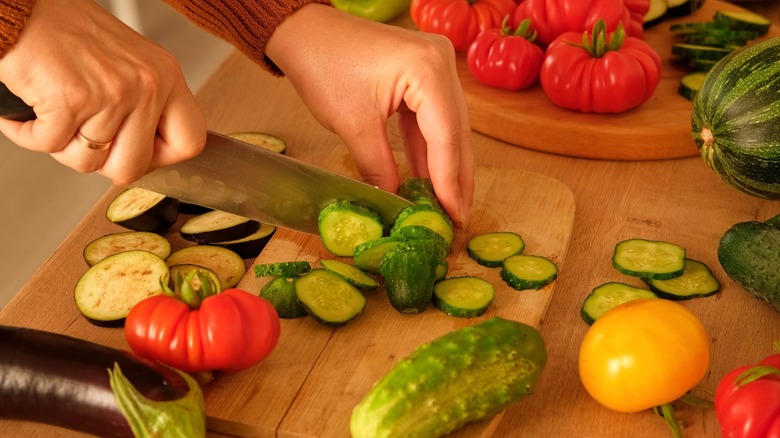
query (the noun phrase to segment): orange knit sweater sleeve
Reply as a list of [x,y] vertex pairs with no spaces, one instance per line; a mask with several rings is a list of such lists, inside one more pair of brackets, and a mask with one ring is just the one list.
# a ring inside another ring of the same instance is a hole
[[13,47],[21,31],[29,16],[35,0],[0,0],[0,58]]
[[315,3],[330,5],[330,0],[163,0],[187,17],[197,25],[233,45],[242,52],[268,70],[277,75],[283,74],[265,55],[265,47],[268,40],[275,29],[288,15],[305,5]]

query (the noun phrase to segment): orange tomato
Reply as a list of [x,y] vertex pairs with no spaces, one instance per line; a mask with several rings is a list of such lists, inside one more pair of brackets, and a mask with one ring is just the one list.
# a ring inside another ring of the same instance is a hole
[[610,409],[621,412],[637,412],[674,401],[698,384],[705,374],[709,365],[709,341],[705,330],[699,319],[682,304],[662,299],[639,299],[622,304],[610,310],[595,321],[586,334],[581,345],[579,356],[579,371],[581,380],[588,393],[601,404]]

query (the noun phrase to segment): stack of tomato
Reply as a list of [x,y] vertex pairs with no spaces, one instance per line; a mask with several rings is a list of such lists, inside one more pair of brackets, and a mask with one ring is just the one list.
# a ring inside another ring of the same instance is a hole
[[558,106],[583,112],[614,113],[626,111],[643,103],[651,97],[660,81],[661,61],[658,53],[643,41],[643,18],[649,7],[649,0],[414,0],[409,11],[419,30],[445,35],[452,42],[456,51],[466,53],[469,69],[480,82],[490,86],[516,91],[530,86],[539,80],[546,95]]

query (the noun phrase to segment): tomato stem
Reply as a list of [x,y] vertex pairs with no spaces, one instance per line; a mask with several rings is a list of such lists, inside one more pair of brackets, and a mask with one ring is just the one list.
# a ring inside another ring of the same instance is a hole
[[605,20],[601,19],[595,23],[591,32],[584,32],[582,38],[582,44],[578,44],[568,41],[565,42],[575,47],[579,47],[587,51],[592,58],[600,58],[610,51],[618,51],[622,45],[625,38],[625,31],[621,22],[619,23],[615,31],[607,34]]
[[665,421],[671,429],[672,433],[675,438],[682,438],[682,431],[679,424],[675,418],[674,409],[671,403],[667,403],[660,406],[662,414]]
[[503,20],[501,26],[501,34],[505,36],[516,36],[524,38],[528,41],[533,43],[536,38],[537,34],[536,30],[530,30],[531,20],[528,18],[524,19],[514,30],[508,25],[509,15],[507,15]]
[[[200,270],[195,269],[188,273],[184,279],[178,271],[174,280],[174,290],[171,289],[168,284],[168,276],[161,278],[160,282],[163,292],[167,295],[180,300],[193,309],[198,308],[203,301],[210,296],[215,295],[219,292],[217,284],[212,280],[210,276]],[[196,288],[193,282],[196,276],[199,282],[199,287]]]
[[775,368],[771,366],[759,365],[746,370],[739,375],[735,380],[736,386],[743,386],[753,382],[767,376],[774,375],[780,375],[780,369]]

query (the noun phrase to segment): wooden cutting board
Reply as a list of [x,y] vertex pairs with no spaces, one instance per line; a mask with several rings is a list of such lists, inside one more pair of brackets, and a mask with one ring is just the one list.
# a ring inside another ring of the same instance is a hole
[[[547,97],[538,82],[528,89],[512,92],[489,87],[478,82],[469,71],[463,54],[459,54],[457,62],[459,74],[468,103],[472,128],[476,131],[511,144],[539,151],[577,157],[614,160],[651,160],[680,158],[698,155],[698,150],[693,142],[690,132],[691,102],[680,96],[677,91],[681,77],[691,71],[671,56],[671,44],[680,41],[667,30],[672,23],[687,21],[710,21],[717,9],[745,10],[727,2],[708,0],[698,11],[690,16],[667,20],[646,31],[645,41],[657,50],[663,61],[661,80],[652,98],[640,106],[621,114],[587,114],[556,107]],[[780,35],[780,30],[773,25],[767,37]]]

